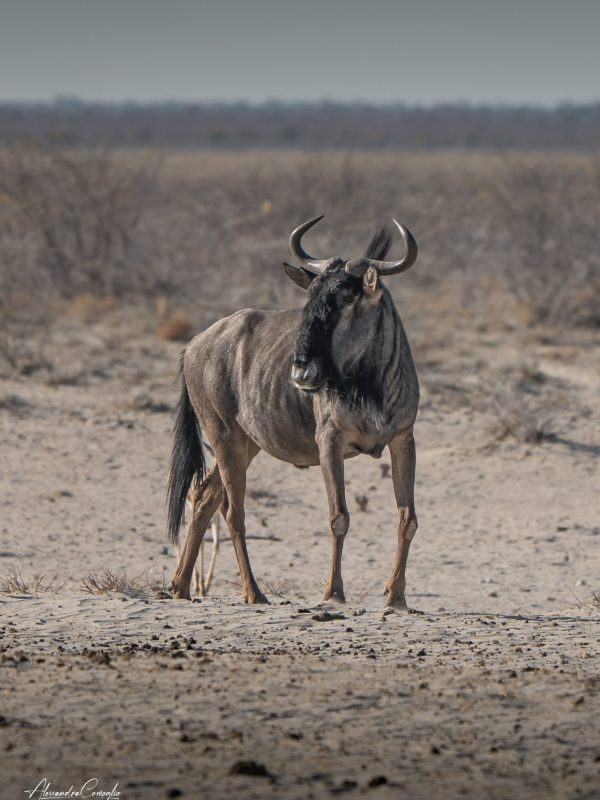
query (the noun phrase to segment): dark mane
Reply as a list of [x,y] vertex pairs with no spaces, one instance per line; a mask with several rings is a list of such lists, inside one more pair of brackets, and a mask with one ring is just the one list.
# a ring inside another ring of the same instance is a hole
[[380,305],[378,316],[374,324],[373,336],[361,358],[355,362],[340,379],[336,390],[348,407],[361,412],[375,427],[380,427],[384,410],[384,373],[381,362],[381,337],[385,323],[385,309]]
[[386,226],[382,226],[377,229],[370,242],[365,252],[365,257],[378,260],[384,260],[386,257],[391,247],[393,240],[393,235],[390,229]]

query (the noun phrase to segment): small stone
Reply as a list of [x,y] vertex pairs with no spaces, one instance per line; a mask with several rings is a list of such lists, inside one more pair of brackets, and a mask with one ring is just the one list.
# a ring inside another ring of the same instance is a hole
[[335,620],[340,620],[345,619],[344,615],[340,613],[332,613],[327,611],[323,611],[316,614],[312,615],[312,619],[319,622],[325,622]]
[[366,495],[355,495],[355,501],[357,505],[359,511],[366,512],[368,507],[369,499]]
[[234,775],[243,775],[259,777],[271,777],[270,774],[264,765],[253,760],[242,760],[234,763],[229,770],[229,774]]

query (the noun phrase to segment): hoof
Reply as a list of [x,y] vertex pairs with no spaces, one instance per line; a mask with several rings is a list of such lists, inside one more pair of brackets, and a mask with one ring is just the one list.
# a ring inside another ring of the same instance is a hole
[[257,588],[248,592],[243,595],[243,599],[246,604],[269,604],[268,598]]
[[326,589],[323,596],[323,601],[328,601],[335,602],[341,604],[345,604],[346,601],[345,596],[343,589],[337,590],[332,590]]
[[167,590],[172,593],[172,597],[175,599],[182,599],[191,600],[190,589],[189,587],[185,588],[185,587],[178,588],[175,582],[173,581],[168,585]]
[[404,593],[392,594],[387,588],[385,592],[386,598],[386,607],[407,611],[409,610],[405,597]]

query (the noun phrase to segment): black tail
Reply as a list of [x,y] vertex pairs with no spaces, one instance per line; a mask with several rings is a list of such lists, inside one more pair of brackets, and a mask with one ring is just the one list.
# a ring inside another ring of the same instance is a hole
[[182,371],[181,379],[182,387],[173,434],[174,438],[168,484],[167,500],[168,516],[168,533],[172,544],[177,542],[184,511],[188,491],[194,479],[199,484],[204,478],[206,467],[199,423],[191,403]]
[[391,247],[393,239],[393,233],[386,227],[384,226],[377,229],[370,242],[365,253],[365,257],[377,260],[385,260],[386,257]]

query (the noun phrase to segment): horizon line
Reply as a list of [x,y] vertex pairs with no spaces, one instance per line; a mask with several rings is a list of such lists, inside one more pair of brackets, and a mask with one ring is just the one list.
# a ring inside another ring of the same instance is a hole
[[411,110],[460,109],[479,110],[483,109],[504,110],[532,110],[550,112],[566,109],[586,109],[600,106],[600,98],[584,101],[576,101],[564,100],[549,104],[534,102],[451,100],[443,100],[419,103],[400,100],[378,101],[371,101],[363,99],[347,100],[324,98],[309,100],[287,100],[275,98],[260,100],[252,100],[240,99],[236,100],[160,99],[96,99],[67,94],[63,95],[58,94],[51,99],[16,99],[0,98],[0,107],[70,107],[127,107],[150,108],[187,107],[249,108],[258,110],[264,108],[324,108],[328,107],[359,108],[367,108],[379,110]]

